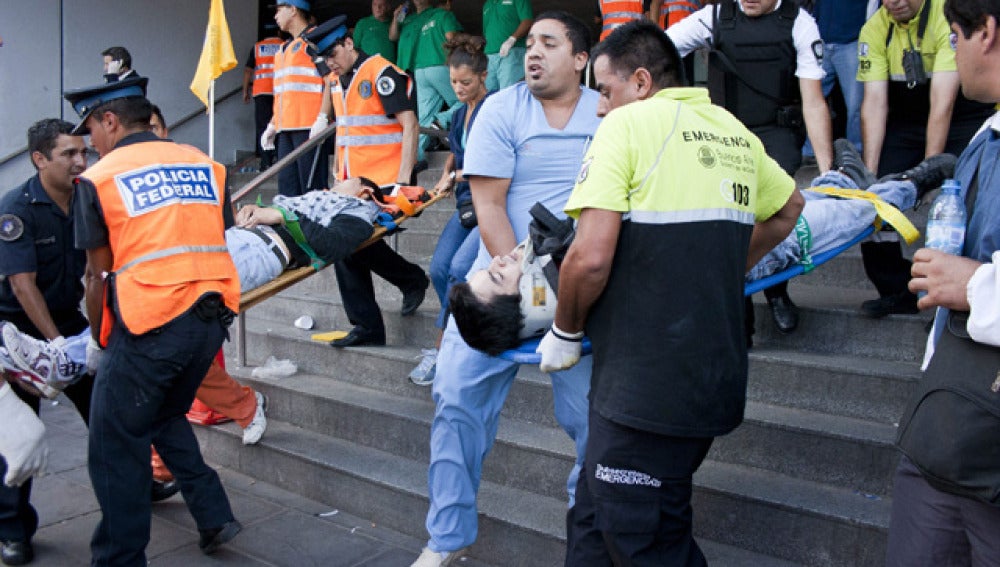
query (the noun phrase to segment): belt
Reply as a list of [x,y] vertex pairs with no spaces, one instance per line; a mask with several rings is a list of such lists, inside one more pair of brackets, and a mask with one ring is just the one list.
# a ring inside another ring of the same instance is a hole
[[268,245],[269,249],[276,257],[282,265],[282,269],[286,269],[290,263],[290,259],[284,248],[279,244],[280,238],[272,229],[266,230],[255,227],[245,229],[257,236]]

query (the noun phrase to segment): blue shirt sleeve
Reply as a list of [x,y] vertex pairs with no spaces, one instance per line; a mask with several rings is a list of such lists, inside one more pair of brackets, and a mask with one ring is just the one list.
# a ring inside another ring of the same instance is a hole
[[37,272],[37,261],[35,251],[35,228],[25,211],[18,209],[11,209],[0,212],[12,215],[19,219],[24,231],[17,237],[10,240],[0,240],[0,275],[9,276],[24,273]]
[[466,176],[473,175],[498,178],[512,178],[515,170],[516,160],[516,150],[511,119],[517,113],[505,108],[503,102],[507,97],[494,95],[485,100],[469,133],[465,155],[464,172]]

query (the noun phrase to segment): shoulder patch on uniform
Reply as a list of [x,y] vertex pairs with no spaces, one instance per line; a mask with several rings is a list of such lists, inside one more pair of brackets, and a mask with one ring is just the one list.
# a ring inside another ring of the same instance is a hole
[[376,87],[377,91],[380,96],[387,96],[393,93],[396,87],[395,81],[390,76],[382,76],[377,80]]
[[369,99],[372,95],[372,82],[368,80],[364,80],[359,83],[358,88],[358,92],[362,99]]
[[589,168],[592,163],[594,159],[594,156],[590,156],[585,159],[582,164],[577,177],[576,182],[578,184],[585,182],[589,173]]
[[4,214],[0,216],[0,241],[8,242],[12,242],[20,238],[24,232],[24,223],[19,217],[13,214]]
[[822,63],[824,55],[824,44],[822,40],[817,40],[812,43],[811,47],[814,55],[818,63]]
[[865,42],[859,42],[858,47],[858,57],[867,57],[869,53],[869,45]]

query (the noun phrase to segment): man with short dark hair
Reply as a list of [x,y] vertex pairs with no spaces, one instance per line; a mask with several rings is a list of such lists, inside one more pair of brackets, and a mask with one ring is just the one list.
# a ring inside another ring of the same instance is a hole
[[[70,211],[75,195],[74,179],[87,167],[87,150],[83,137],[73,134],[73,125],[60,119],[45,119],[35,123],[28,130],[28,151],[37,174],[20,186],[4,194],[0,201],[0,275],[7,276],[0,284],[0,320],[12,322],[31,336],[60,344],[87,327],[87,321],[79,309],[84,292],[81,282],[85,266],[85,255],[73,247],[74,221]],[[33,556],[31,541],[37,527],[38,517],[30,503],[31,481],[18,488],[0,487],[0,540],[3,544],[0,559],[10,565],[30,562]],[[92,377],[85,377],[65,390],[85,422],[89,419]],[[12,391],[38,413],[40,399],[15,386]]]
[[[527,233],[531,206],[538,201],[553,211],[563,207],[585,149],[598,124],[596,93],[580,85],[580,76],[588,61],[589,32],[582,22],[563,12],[548,12],[538,15],[526,38],[525,81],[486,98],[468,140],[463,173],[469,179],[482,239],[479,256],[473,266],[473,272],[489,264],[492,257],[508,253]],[[432,391],[436,404],[428,477],[430,505],[425,524],[431,538],[413,567],[434,567],[453,564],[475,540],[478,527],[476,500],[483,460],[493,444],[498,418],[518,365],[477,351],[462,340],[453,321],[449,321],[443,337]],[[578,458],[566,482],[572,499],[586,438],[586,397],[589,386],[589,357],[577,369],[551,374],[556,419],[574,442]]]
[[[1000,445],[1000,427],[997,420],[997,369],[1000,365],[1000,325],[996,316],[1000,311],[1000,272],[996,271],[1000,256],[1000,225],[996,213],[1000,204],[1000,187],[995,176],[1000,154],[1000,114],[990,117],[959,158],[954,177],[962,186],[969,214],[961,256],[924,248],[915,252],[909,291],[926,294],[917,302],[920,309],[937,308],[924,359],[924,373],[900,422],[899,444],[904,453],[894,479],[886,565],[890,567],[936,567],[942,565],[1000,565],[1000,508],[997,500],[1000,469],[996,448]],[[962,92],[972,100],[990,104],[1000,103],[1000,0],[946,0],[943,11],[949,23]]]
[[140,78],[64,93],[81,119],[76,134],[88,134],[101,159],[79,177],[74,208],[76,248],[86,250],[85,299],[92,334],[87,349],[87,367],[96,369],[89,434],[88,470],[102,514],[91,541],[92,565],[145,565],[151,523],[149,497],[151,442],[177,478],[200,533],[199,548],[210,555],[240,531],[217,473],[205,464],[188,421],[184,417],[205,374],[220,347],[239,304],[239,280],[224,239],[224,227],[233,220],[225,189],[226,169],[196,149],[157,138],[149,129],[151,105],[145,97],[146,79]]
[[132,59],[130,54],[126,48],[119,46],[115,46],[105,49],[101,54],[103,57],[103,70],[105,81],[108,83],[119,81],[127,78],[134,78],[139,76],[135,70],[131,67],[132,63]]
[[564,210],[579,221],[575,238],[561,265],[555,321],[538,346],[543,372],[571,368],[579,359],[585,326],[594,350],[586,457],[576,490],[576,506],[569,511],[566,565],[706,565],[705,559],[692,535],[692,478],[716,438],[741,424],[746,398],[747,348],[743,335],[743,287],[745,271],[791,232],[804,203],[793,181],[767,153],[759,140],[733,116],[711,103],[705,89],[682,89],[682,61],[670,40],[653,23],[635,22],[619,26],[595,50],[594,71],[606,116],[584,159],[576,186]]

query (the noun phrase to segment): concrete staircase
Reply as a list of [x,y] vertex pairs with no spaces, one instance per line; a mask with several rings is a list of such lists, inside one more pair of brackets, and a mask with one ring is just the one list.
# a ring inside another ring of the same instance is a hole
[[[899,457],[893,447],[895,423],[916,380],[928,316],[892,316],[880,321],[865,319],[856,312],[860,301],[874,296],[865,279],[857,250],[851,250],[793,283],[790,292],[802,309],[800,329],[790,337],[777,334],[762,298],[758,299],[756,347],[750,354],[751,370],[745,423],[733,433],[717,440],[695,480],[695,532],[713,565],[741,566],[786,565],[861,566],[883,564],[891,499],[891,476]],[[249,368],[236,368],[234,348],[226,347],[232,373],[269,396],[269,428],[260,446],[242,447],[235,425],[197,429],[203,449],[211,460],[407,534],[423,537],[427,501],[426,473],[433,406],[429,388],[416,387],[405,380],[421,350],[435,344],[438,301],[431,290],[415,317],[400,318],[400,292],[382,281],[376,285],[386,322],[388,346],[336,349],[310,340],[310,334],[291,325],[297,316],[311,314],[320,330],[349,329],[332,270],[326,270],[246,312],[249,365],[260,365],[270,355],[295,361],[299,373],[280,379],[252,379]],[[535,367],[522,367],[508,397],[495,446],[485,463],[479,501],[480,531],[471,553],[482,565],[561,565],[564,551],[565,478],[573,462],[573,446],[553,420],[550,380]],[[448,201],[410,221],[398,241],[400,253],[427,266],[440,228],[454,209]],[[426,187],[438,179],[443,156],[434,156],[431,169],[420,176]]]

